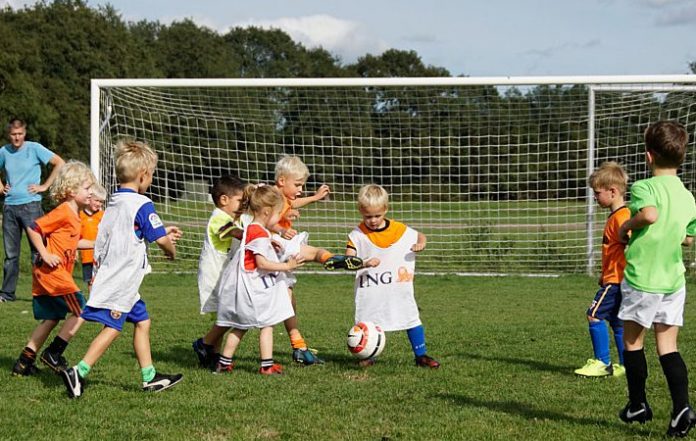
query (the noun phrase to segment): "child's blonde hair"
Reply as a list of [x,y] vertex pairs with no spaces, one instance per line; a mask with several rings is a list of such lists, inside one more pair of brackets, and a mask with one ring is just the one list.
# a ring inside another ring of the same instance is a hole
[[608,161],[601,164],[601,166],[592,173],[588,180],[588,184],[593,190],[600,189],[608,189],[615,186],[622,195],[627,191],[629,177],[621,165],[614,161]]
[[157,163],[157,154],[144,142],[129,140],[122,140],[117,143],[115,154],[116,176],[119,183],[133,182],[137,178],[139,173],[150,171],[154,171]]
[[281,192],[276,187],[267,185],[256,185],[248,184],[245,188],[241,203],[240,204],[240,211],[243,212],[248,211],[252,213],[256,213],[260,211],[264,208],[269,207],[276,211],[280,212],[284,205],[284,199]]
[[305,180],[310,176],[309,169],[298,156],[283,156],[277,163],[275,169],[275,178],[276,182],[282,177],[288,177]]
[[49,191],[51,198],[57,202],[61,203],[75,195],[86,182],[93,183],[97,181],[91,170],[87,165],[79,161],[74,160],[70,160],[63,165],[60,169],[58,175],[52,184]]
[[90,189],[93,201],[94,200],[96,200],[104,202],[106,200],[107,196],[107,192],[105,188],[100,184],[96,182],[95,182]]
[[381,186],[376,184],[368,184],[360,188],[358,195],[358,204],[359,208],[388,208],[389,198],[388,192]]

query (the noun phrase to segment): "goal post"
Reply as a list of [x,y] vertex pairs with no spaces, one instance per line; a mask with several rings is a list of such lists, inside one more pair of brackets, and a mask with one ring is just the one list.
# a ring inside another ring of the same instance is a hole
[[642,132],[648,123],[665,118],[677,119],[688,127],[691,145],[681,177],[691,190],[696,183],[694,147],[696,75],[657,76],[422,78],[224,79],[92,79],[91,126],[91,167],[110,192],[116,187],[112,150],[119,139],[132,138],[149,142],[160,158],[150,192],[165,222],[180,225],[186,234],[178,244],[179,259],[174,263],[153,259],[157,271],[195,271],[207,219],[213,207],[206,192],[214,179],[233,173],[250,182],[272,182],[275,162],[284,154],[300,155],[311,172],[305,191],[311,195],[323,182],[331,186],[331,197],[303,208],[296,228],[310,232],[310,243],[338,252],[344,250],[348,232],[361,221],[354,199],[361,184],[381,183],[390,192],[390,217],[407,223],[428,236],[428,248],[418,256],[418,271],[459,274],[534,274],[597,273],[602,230],[607,213],[597,208],[586,178],[603,161],[616,160],[626,167],[632,182],[647,176],[643,158]]

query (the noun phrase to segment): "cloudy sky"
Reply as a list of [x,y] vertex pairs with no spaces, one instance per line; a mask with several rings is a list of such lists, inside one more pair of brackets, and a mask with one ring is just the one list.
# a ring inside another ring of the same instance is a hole
[[[378,54],[388,48],[417,50],[425,63],[447,68],[454,75],[489,76],[562,75],[663,74],[689,73],[689,61],[696,61],[696,0],[341,0],[112,0],[108,1],[88,0],[90,6],[112,4],[126,21],[155,20],[166,23],[187,18],[222,33],[233,27],[251,25],[284,29],[295,40],[309,47],[321,46],[349,62],[366,53]],[[0,5],[19,7],[34,2],[15,0],[0,0]]]

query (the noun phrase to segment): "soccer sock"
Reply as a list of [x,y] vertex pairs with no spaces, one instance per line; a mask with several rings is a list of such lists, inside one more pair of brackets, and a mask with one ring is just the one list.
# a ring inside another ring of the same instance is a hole
[[91,366],[87,364],[84,360],[81,360],[77,365],[76,367],[78,375],[82,378],[85,378],[89,373],[91,369]]
[[154,366],[152,365],[151,365],[141,369],[141,374],[143,382],[149,382],[153,380],[156,374],[156,370]]
[[19,359],[22,363],[27,364],[32,364],[35,362],[36,358],[36,352],[32,349],[28,347],[24,347],[20,355]]
[[645,386],[648,374],[647,364],[645,356],[644,349],[641,349],[632,351],[624,350],[624,364],[626,371],[626,376],[630,402],[634,405],[647,402],[646,395]]
[[334,254],[328,251],[324,250],[321,254],[322,255],[317,256],[318,258],[318,262],[320,263],[324,263],[329,259],[334,256]]
[[62,355],[68,345],[68,342],[63,339],[59,336],[56,336],[52,342],[47,349],[50,353]]
[[222,367],[226,367],[231,365],[232,363],[232,357],[226,357],[220,354],[218,358],[218,362],[221,366]]
[[298,330],[297,332],[293,332],[291,336],[290,337],[291,345],[293,349],[299,349],[303,350],[308,348],[307,347],[306,343],[301,334]]
[[266,369],[272,367],[274,363],[273,357],[269,359],[261,359],[261,367],[262,369]]
[[610,354],[609,339],[608,330],[604,322],[605,321],[589,321],[589,331],[593,348],[595,360],[597,359],[608,365],[611,361]]
[[426,354],[426,348],[424,328],[422,325],[420,325],[413,328],[407,330],[407,334],[412,347],[414,353],[417,358]]
[[623,331],[623,324],[619,319],[614,322],[610,323],[613,331],[614,339],[619,359],[619,364],[622,365],[624,364],[624,354]]
[[660,356],[660,361],[664,374],[666,378],[672,399],[673,405],[673,415],[675,415],[683,409],[689,404],[688,395],[688,375],[687,368],[679,352],[674,352]]

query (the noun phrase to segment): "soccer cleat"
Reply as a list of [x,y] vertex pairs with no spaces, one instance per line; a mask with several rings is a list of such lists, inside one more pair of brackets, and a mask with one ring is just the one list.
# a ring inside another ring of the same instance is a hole
[[15,363],[12,369],[12,375],[17,376],[31,376],[37,374],[39,371],[33,362],[27,363],[23,362],[22,360],[18,359]]
[[363,368],[372,366],[376,364],[377,359],[373,357],[369,357],[369,358],[359,360],[358,362],[358,366],[363,367]]
[[80,377],[76,368],[74,367],[61,371],[60,374],[66,387],[69,398],[76,398],[81,396],[84,390],[85,386],[85,380],[81,377]]
[[427,367],[432,369],[436,369],[440,367],[440,363],[438,361],[427,355],[423,355],[415,358],[415,362],[416,366],[421,367]]
[[213,370],[213,373],[216,374],[228,373],[232,372],[236,364],[234,361],[232,363],[228,365],[224,365],[219,362],[217,362]]
[[147,382],[143,382],[143,391],[148,392],[160,392],[167,389],[172,387],[178,383],[183,379],[183,374],[178,374],[170,375],[157,373],[151,381]]
[[214,367],[213,358],[213,353],[208,349],[204,343],[202,338],[199,338],[192,343],[193,350],[197,356],[199,361],[199,366],[206,368]]
[[305,348],[306,349],[294,349],[292,355],[293,361],[299,364],[306,366],[317,364],[324,364],[324,361],[315,355],[315,353]]
[[621,377],[625,376],[625,368],[623,365],[617,364],[616,365],[612,365],[613,369],[613,374],[611,374],[615,377]]
[[647,403],[640,403],[639,406],[633,406],[630,401],[619,414],[619,417],[623,422],[628,423],[639,422],[637,423],[643,424],[648,421],[652,420],[653,414],[651,409]]
[[687,436],[692,427],[696,424],[696,414],[689,405],[684,408],[676,415],[672,415],[666,435],[672,437],[683,437]]
[[338,269],[357,270],[363,268],[363,260],[357,256],[335,255],[327,259],[324,263],[324,269],[331,271]]
[[581,376],[588,377],[598,377],[609,376],[613,375],[613,367],[610,363],[609,365],[605,364],[600,360],[596,359],[588,359],[586,364],[581,368],[575,370],[574,373]]
[[59,373],[63,371],[68,368],[67,361],[63,356],[59,354],[55,354],[51,352],[47,349],[42,352],[40,358],[41,362],[47,366],[51,369],[56,373]]
[[283,374],[283,370],[281,365],[277,363],[275,363],[271,366],[267,367],[262,367],[259,369],[259,373],[263,375],[281,375]]

